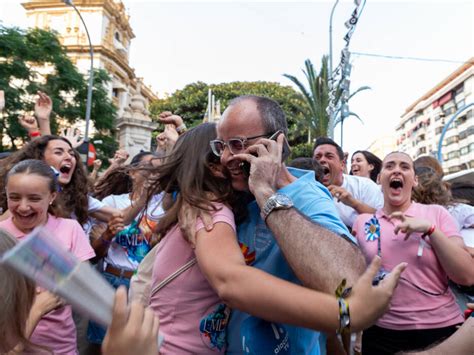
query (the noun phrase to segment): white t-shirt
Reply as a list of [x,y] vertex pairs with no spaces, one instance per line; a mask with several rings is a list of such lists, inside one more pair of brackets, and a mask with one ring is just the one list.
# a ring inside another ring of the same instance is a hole
[[[114,237],[105,258],[105,262],[115,267],[127,270],[136,270],[140,262],[150,249],[150,240],[159,218],[164,212],[162,208],[162,201],[163,193],[153,196],[147,208],[141,212],[131,224],[125,227],[125,229]],[[121,210],[131,206],[131,201],[128,193],[120,195],[112,195],[105,197],[102,201],[104,204]]]
[[[380,186],[368,178],[344,174],[342,187],[350,193],[353,197],[355,199],[375,209],[382,208],[384,203],[383,196]],[[357,211],[341,202],[337,202],[337,198],[333,197],[340,217],[344,224],[351,228],[355,220],[358,215]]]
[[101,201],[89,195],[88,196],[88,213],[92,213],[98,210],[99,210],[105,206],[105,204]]
[[460,203],[453,206],[446,207],[457,223],[458,227],[466,245],[470,247],[474,247],[474,207],[463,203]]

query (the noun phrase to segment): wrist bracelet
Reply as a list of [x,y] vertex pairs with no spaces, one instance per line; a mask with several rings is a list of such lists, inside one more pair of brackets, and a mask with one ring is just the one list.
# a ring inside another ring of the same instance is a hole
[[349,296],[353,287],[346,288],[346,283],[347,285],[346,279],[343,279],[337,288],[335,292],[336,297],[338,301],[339,317],[339,329],[336,331],[340,334],[350,333],[350,318],[349,305],[345,298]]
[[348,301],[341,297],[338,298],[339,318],[339,326],[338,333],[341,334],[346,334],[350,333],[350,314]]
[[429,229],[424,233],[422,234],[422,238],[429,237],[433,234],[436,228],[435,224],[431,225]]
[[182,124],[177,127],[176,126],[176,131],[180,134],[184,133],[185,132],[187,127],[186,126],[184,122]]
[[31,138],[37,137],[41,136],[41,133],[38,131],[33,131],[35,132],[30,132],[29,135]]

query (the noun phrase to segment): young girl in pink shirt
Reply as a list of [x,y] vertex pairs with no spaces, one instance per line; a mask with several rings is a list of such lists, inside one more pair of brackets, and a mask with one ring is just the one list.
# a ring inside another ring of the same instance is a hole
[[[14,166],[6,176],[6,192],[8,207],[10,214],[9,218],[0,223],[0,227],[20,240],[38,226],[45,226],[49,231],[52,238],[82,261],[90,260],[95,255],[82,228],[77,221],[69,219],[55,217],[55,199],[57,195],[58,183],[53,170],[41,160],[24,160]],[[72,318],[71,307],[67,305],[59,304],[59,306],[42,314],[30,338],[31,342],[51,350],[55,354],[77,354],[76,329]]]

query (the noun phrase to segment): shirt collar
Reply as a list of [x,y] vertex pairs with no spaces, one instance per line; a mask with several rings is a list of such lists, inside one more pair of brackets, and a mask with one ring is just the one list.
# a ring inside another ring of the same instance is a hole
[[[409,207],[404,213],[405,216],[412,217],[416,217],[416,212],[417,206],[416,208],[417,203],[413,202],[412,201]],[[378,218],[383,218],[388,219],[388,214],[387,216],[383,209],[383,208],[376,210],[375,216]]]

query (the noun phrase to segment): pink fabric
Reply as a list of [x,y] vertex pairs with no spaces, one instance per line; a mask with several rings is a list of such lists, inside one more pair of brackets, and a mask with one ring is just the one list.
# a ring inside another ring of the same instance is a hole
[[[218,351],[212,349],[206,336],[201,334],[199,330],[201,319],[213,310],[221,301],[200,270],[197,263],[167,285],[152,297],[149,304],[160,319],[160,331],[165,337],[164,343],[159,354],[212,354]],[[190,245],[184,238],[179,228],[175,226],[167,234],[162,241],[158,244],[152,279],[152,288],[189,261],[196,256]],[[229,224],[235,232],[235,224],[232,211],[227,207],[219,204],[217,206],[222,209],[214,213],[212,217],[214,224],[221,222]],[[196,232],[205,227],[199,220],[196,224]]]
[[[428,329],[445,327],[463,322],[460,308],[457,304],[454,296],[448,286],[448,278],[427,238],[428,246],[424,247],[422,256],[417,256],[421,238],[421,233],[412,233],[408,240],[404,241],[405,234],[401,232],[397,235],[393,232],[398,220],[389,221],[382,210],[377,210],[376,215],[379,222],[381,231],[381,247],[382,265],[385,270],[390,271],[401,262],[407,262],[408,266],[401,277],[409,280],[414,284],[433,293],[441,293],[448,289],[442,296],[429,295],[420,291],[404,280],[400,281],[395,291],[390,306],[390,310],[375,323],[381,327],[397,330]],[[413,202],[404,215],[431,221],[449,238],[458,238],[460,234],[455,221],[446,209],[437,205],[424,205]],[[361,248],[368,262],[377,254],[377,240],[371,241],[366,240],[365,223],[374,216],[370,214],[361,214],[357,218],[353,228]]]
[[[54,354],[77,354],[77,348],[76,329],[73,321],[71,306],[64,306],[49,313],[42,317],[35,329],[30,339],[34,343],[38,345],[44,346],[52,350]],[[51,233],[51,237],[54,238],[69,251],[81,260],[85,261],[95,256],[95,254],[82,228],[76,220],[59,218],[49,215],[48,220],[45,226]],[[25,237],[24,233],[17,229],[10,216],[7,220],[0,222],[0,228],[4,229],[20,240]]]

